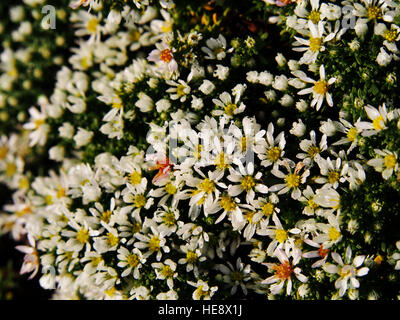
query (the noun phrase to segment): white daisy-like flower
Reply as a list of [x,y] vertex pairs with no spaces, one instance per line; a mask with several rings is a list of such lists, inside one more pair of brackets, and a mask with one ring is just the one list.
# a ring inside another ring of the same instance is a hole
[[284,150],[286,143],[284,132],[279,133],[274,139],[274,127],[273,123],[269,123],[268,128],[266,133],[266,137],[265,141],[263,140],[259,141],[256,145],[254,149],[258,156],[261,161],[261,165],[265,167],[273,166],[275,169],[278,165],[278,164],[283,158],[285,152]]
[[302,256],[305,258],[317,258],[319,259],[310,266],[313,268],[318,268],[324,265],[326,262],[329,256],[330,250],[329,251],[330,246],[328,245],[324,246],[324,245],[308,238],[304,238],[304,242],[314,248],[317,248],[317,250],[314,250],[303,253]]
[[219,109],[212,111],[212,115],[215,116],[221,116],[223,115],[229,118],[244,111],[246,107],[243,102],[240,102],[241,95],[239,94],[235,95],[235,98],[233,102],[231,96],[228,92],[224,92],[219,95],[219,99],[214,99],[212,100],[213,102]]
[[363,136],[370,136],[374,135],[383,130],[387,128],[386,124],[388,121],[388,114],[385,103],[377,109],[370,105],[366,105],[364,108],[366,113],[368,117],[372,122],[361,121],[355,124],[357,128],[361,131]]
[[215,60],[213,59],[221,60],[225,58],[226,56],[226,52],[228,52],[232,51],[231,49],[227,50],[227,43],[225,37],[221,34],[220,34],[217,39],[213,38],[208,39],[206,42],[207,47],[202,46],[201,50],[208,55],[204,58],[208,59]]
[[117,257],[119,261],[117,265],[125,270],[121,273],[121,277],[125,277],[133,273],[133,277],[138,280],[140,276],[140,269],[146,261],[142,254],[140,250],[136,248],[134,248],[130,251],[124,247],[120,247],[118,250],[118,254]]
[[298,37],[294,37],[297,41],[293,43],[294,48],[292,50],[299,52],[304,52],[303,56],[300,58],[299,63],[302,64],[311,64],[315,63],[318,56],[319,52],[324,52],[325,48],[323,44],[330,41],[335,38],[336,34],[332,32],[326,36],[324,36],[325,30],[325,25],[323,21],[319,21],[318,24],[314,24],[312,21],[308,21],[308,27],[310,32],[308,40]]
[[261,282],[263,284],[271,284],[270,289],[272,294],[280,294],[286,283],[286,295],[290,295],[292,288],[292,275],[294,275],[300,282],[304,283],[309,279],[301,273],[301,269],[298,267],[296,267],[301,258],[301,251],[295,247],[290,254],[292,261],[291,263],[288,256],[283,249],[275,249],[274,256],[279,259],[280,264],[272,263],[264,263],[268,268],[274,272],[274,275],[266,279]]
[[385,150],[374,149],[374,151],[377,156],[376,158],[372,159],[367,162],[368,165],[374,167],[374,169],[378,172],[382,172],[382,177],[386,180],[390,178],[393,174],[398,172],[399,166],[397,153],[385,149]]
[[315,180],[316,183],[319,183],[325,185],[322,187],[332,187],[335,189],[339,187],[339,183],[343,183],[346,179],[345,176],[347,173],[349,166],[347,162],[343,160],[338,156],[335,162],[328,157],[327,159],[320,157],[316,161],[320,169],[320,174],[323,176],[318,176]]
[[220,170],[209,171],[207,176],[196,167],[194,167],[195,172],[199,174],[202,178],[198,178],[191,175],[188,175],[186,179],[186,185],[190,187],[194,187],[197,189],[190,189],[191,195],[189,204],[190,208],[189,211],[189,215],[194,221],[198,216],[202,206],[206,217],[208,214],[208,207],[219,197],[220,193],[219,189],[217,187],[225,189],[228,187],[224,183],[220,182],[224,175],[224,171]]
[[215,293],[218,289],[218,287],[216,286],[210,287],[207,282],[206,282],[202,280],[198,280],[197,282],[189,281],[187,281],[188,284],[197,288],[196,289],[193,293],[191,297],[195,300],[210,300],[211,298]]
[[308,216],[316,215],[320,215],[321,211],[323,210],[314,200],[315,194],[312,188],[308,185],[304,191],[303,189],[302,195],[298,200],[304,204],[305,206],[302,212],[304,214]]
[[339,278],[335,282],[335,288],[339,290],[339,296],[341,297],[345,294],[348,289],[358,289],[360,285],[359,281],[356,277],[361,277],[367,275],[369,271],[369,268],[365,267],[360,268],[363,264],[365,260],[365,255],[357,255],[352,261],[352,251],[350,247],[347,247],[345,255],[345,263],[339,254],[335,252],[331,252],[331,256],[337,265],[326,263],[323,268],[329,273],[338,274]]
[[178,100],[181,102],[185,102],[188,96],[191,91],[191,89],[187,82],[181,79],[176,80],[178,81],[171,80],[167,80],[166,83],[171,86],[167,91],[170,95],[171,100]]
[[229,168],[230,173],[227,177],[229,181],[239,184],[231,185],[228,188],[228,192],[230,196],[235,197],[242,193],[242,192],[246,192],[246,202],[249,203],[253,200],[255,196],[255,192],[259,192],[264,194],[268,192],[268,187],[258,181],[261,179],[262,173],[258,172],[254,175],[254,162],[249,162],[245,168],[242,163],[239,159],[234,159],[234,163],[238,166],[238,171],[232,168]]
[[340,118],[340,122],[336,122],[336,127],[338,131],[344,133],[346,136],[335,142],[331,145],[337,145],[350,144],[350,146],[347,151],[348,155],[357,145],[359,137],[359,135],[361,131],[357,126],[360,121],[360,119],[358,119],[356,123],[354,125],[348,121],[342,118]]
[[30,141],[30,146],[38,145],[42,146],[46,143],[48,134],[50,130],[50,126],[46,123],[47,115],[42,104],[40,111],[36,107],[31,107],[29,110],[30,118],[30,122],[23,125],[23,128],[31,131],[29,135]]
[[230,293],[232,296],[237,292],[237,288],[240,286],[244,294],[247,295],[248,291],[245,282],[249,281],[251,278],[250,274],[251,268],[250,264],[245,265],[240,258],[238,258],[234,267],[230,262],[226,262],[227,265],[223,264],[219,264],[214,267],[218,270],[223,273],[222,280],[230,286],[232,286]]
[[303,167],[304,167],[304,163],[301,162],[296,165],[293,161],[289,160],[285,160],[281,162],[288,172],[287,174],[284,173],[277,168],[272,169],[271,173],[275,176],[279,178],[284,179],[285,183],[273,185],[269,189],[270,192],[278,192],[278,194],[282,194],[286,193],[291,190],[291,197],[296,200],[301,197],[301,190],[299,189],[300,185],[305,183],[306,180],[310,173],[308,169],[305,169],[301,175],[300,172]]
[[144,227],[142,231],[149,229],[147,233],[136,233],[135,236],[138,240],[138,241],[134,243],[134,246],[140,250],[147,249],[147,250],[143,255],[146,259],[153,254],[156,254],[156,260],[160,261],[162,257],[162,252],[166,253],[170,252],[170,248],[167,245],[167,241],[164,232],[160,231],[153,221],[146,218],[144,223]]
[[298,94],[300,95],[313,94],[313,99],[311,102],[311,106],[313,107],[315,106],[317,111],[320,109],[325,99],[329,106],[333,107],[333,102],[331,94],[328,91],[329,86],[333,84],[337,79],[333,77],[328,80],[326,78],[324,65],[321,65],[319,71],[320,79],[317,81],[306,76],[304,72],[297,70],[292,72],[296,77],[300,78],[304,82],[313,84],[313,86],[299,91]]
[[152,50],[148,56],[148,58],[147,56],[148,61],[154,62],[161,67],[165,69],[167,69],[171,72],[176,72],[178,69],[178,65],[174,57],[173,53],[174,49],[169,47],[168,45],[162,42],[160,43],[156,43],[156,49]]
[[155,269],[156,275],[156,279],[162,280],[166,280],[168,287],[172,290],[174,286],[174,282],[173,280],[178,277],[178,272],[176,272],[177,264],[178,263],[176,263],[170,259],[167,259],[163,262],[156,262],[151,264],[151,266]]
[[317,144],[316,138],[316,134],[314,130],[310,131],[310,136],[311,140],[305,139],[300,142],[300,149],[306,153],[300,153],[296,155],[297,158],[302,160],[307,164],[311,164],[311,162],[320,158],[320,153],[321,153],[327,149],[327,137],[324,133],[319,144]]

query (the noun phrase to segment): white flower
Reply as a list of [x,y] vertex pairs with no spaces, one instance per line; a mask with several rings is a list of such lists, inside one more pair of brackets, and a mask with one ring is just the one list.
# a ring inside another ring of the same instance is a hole
[[172,49],[166,44],[162,42],[163,43],[157,43],[156,45],[156,49],[152,50],[148,56],[147,58],[149,62],[150,61],[154,62],[161,67],[165,69],[167,69],[171,72],[176,72],[178,69],[178,65],[174,58],[173,53],[173,49]]
[[214,90],[215,89],[215,85],[210,81],[206,79],[205,78],[199,88],[199,89],[203,94],[207,95],[211,94]]
[[73,139],[72,138],[74,134],[74,127],[68,122],[64,122],[62,126],[58,128],[59,133],[60,137],[69,139]]
[[281,76],[276,76],[272,84],[272,87],[277,90],[281,91],[285,91],[287,89],[288,85],[288,80],[286,76],[284,75],[279,75]]
[[152,99],[146,94],[144,92],[140,92],[138,95],[139,100],[135,103],[135,106],[139,108],[141,112],[145,112],[143,113],[149,112],[153,109],[154,105],[154,103]]
[[381,131],[387,129],[386,124],[388,120],[388,114],[385,103],[377,109],[370,105],[364,107],[366,113],[369,119],[372,120],[372,123],[370,122],[361,121],[356,123],[356,128],[362,131],[362,136],[369,136],[374,135]]
[[324,65],[321,65],[319,70],[320,76],[320,80],[316,81],[306,76],[304,72],[300,71],[292,71],[293,74],[298,77],[302,80],[307,83],[312,83],[314,87],[307,88],[302,90],[298,92],[299,95],[303,95],[313,93],[313,99],[310,106],[314,107],[315,105],[317,112],[321,107],[325,98],[329,106],[333,106],[333,102],[332,97],[328,91],[329,86],[333,84],[337,79],[333,77],[326,81],[325,70]]
[[91,141],[94,134],[94,132],[86,130],[80,127],[79,126],[78,131],[73,138],[75,142],[75,143],[78,148],[86,145]]
[[224,80],[228,77],[229,71],[229,67],[226,67],[222,65],[218,64],[216,70],[214,70],[213,76],[219,79],[220,80]]
[[228,192],[230,196],[235,197],[242,193],[242,192],[246,192],[246,200],[248,204],[254,199],[255,195],[255,191],[262,193],[268,193],[268,187],[261,183],[259,181],[262,175],[261,171],[255,174],[254,173],[254,162],[248,162],[246,169],[240,160],[234,158],[234,162],[238,167],[239,171],[229,168],[230,173],[227,177],[229,181],[239,184],[231,185],[228,188]]
[[230,52],[231,50],[226,51],[227,43],[225,37],[221,34],[220,34],[217,39],[213,38],[208,39],[206,42],[207,47],[202,47],[201,50],[205,53],[207,54],[206,59],[214,59],[221,60],[225,58],[226,54],[226,52]]
[[117,265],[125,270],[121,273],[121,277],[125,277],[131,274],[133,269],[133,277],[138,280],[140,276],[140,269],[142,265],[146,262],[146,260],[139,249],[135,248],[131,251],[130,251],[124,247],[120,247],[118,250],[118,254],[117,257],[119,261]]
[[215,105],[223,110],[218,109],[213,111],[213,115],[218,116],[224,115],[228,117],[232,117],[232,116],[243,112],[244,111],[246,106],[241,102],[240,101],[240,94],[235,95],[235,99],[233,102],[231,96],[228,92],[224,92],[219,95],[219,99],[214,99],[212,100]]
[[42,146],[46,143],[48,134],[50,130],[50,126],[46,122],[47,116],[44,109],[44,105],[41,105],[41,109],[40,111],[34,107],[29,108],[29,113],[31,117],[29,122],[23,125],[24,129],[30,130],[31,131],[29,135],[30,141],[30,146],[33,146],[37,144]]
[[385,50],[384,48],[381,48],[379,53],[376,59],[376,61],[380,66],[385,67],[392,61],[392,54],[388,54]]
[[382,172],[382,176],[385,180],[389,179],[392,175],[398,171],[399,166],[397,153],[396,152],[392,152],[388,150],[383,150],[375,149],[374,151],[377,156],[377,157],[368,161],[367,163],[369,166],[373,166],[376,171],[378,172]]
[[274,256],[278,258],[280,264],[264,263],[267,267],[275,272],[274,275],[266,279],[261,282],[263,284],[271,284],[270,289],[272,294],[280,294],[286,282],[286,295],[290,295],[292,288],[292,275],[294,275],[299,281],[304,283],[308,280],[307,277],[302,274],[300,268],[296,266],[301,258],[301,251],[295,247],[291,252],[292,262],[289,261],[289,257],[287,255],[284,250],[277,248],[274,253]]
[[300,118],[298,122],[293,122],[292,127],[289,131],[292,134],[298,137],[300,137],[304,135],[306,131],[306,127],[304,123],[303,123],[301,119]]
[[235,267],[228,261],[227,263],[228,267],[224,264],[219,264],[214,267],[218,270],[224,274],[222,278],[225,283],[232,287],[230,293],[233,296],[237,291],[239,285],[246,296],[248,292],[245,282],[251,280],[250,273],[251,269],[250,264],[246,265],[242,263],[240,258],[238,258]]
[[[317,25],[309,20],[308,23],[308,27],[310,31],[309,40],[302,39],[304,38],[294,37],[297,41],[292,45],[297,46],[292,50],[300,52],[304,52],[303,56],[300,58],[299,63],[302,64],[310,64],[315,63],[319,53],[325,50],[324,43],[330,41],[335,37],[335,33],[331,33],[324,38],[325,28],[325,24],[323,21],[319,21]],[[306,47],[299,47],[303,45]]]
[[337,252],[332,252],[331,255],[333,259],[338,265],[331,264],[325,263],[324,268],[327,272],[340,275],[339,277],[335,282],[335,288],[339,290],[339,296],[341,297],[345,294],[348,289],[358,289],[360,285],[359,281],[356,277],[361,277],[367,275],[370,269],[366,267],[359,268],[363,264],[365,260],[365,256],[361,255],[357,256],[352,260],[352,251],[350,247],[347,247],[345,255],[345,264],[340,256]]
[[168,111],[171,106],[171,104],[169,100],[165,99],[161,99],[155,103],[157,112],[161,113],[162,112]]

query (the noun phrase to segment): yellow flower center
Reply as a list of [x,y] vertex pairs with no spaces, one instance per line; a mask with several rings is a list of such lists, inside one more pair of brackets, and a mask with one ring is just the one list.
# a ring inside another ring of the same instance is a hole
[[186,86],[181,84],[177,86],[177,93],[179,96],[183,96],[187,93],[185,93]]
[[396,156],[391,154],[384,156],[384,163],[385,167],[392,169],[396,166],[397,160]]
[[176,221],[175,216],[173,212],[168,212],[164,215],[163,220],[164,224],[170,227],[175,225]]
[[140,260],[137,254],[129,254],[127,257],[127,263],[128,263],[130,267],[134,268],[135,267],[139,264]]
[[18,184],[20,189],[25,190],[29,188],[30,184],[29,179],[26,177],[22,177],[19,181],[19,183]]
[[300,184],[300,176],[298,174],[294,174],[288,174],[285,178],[286,183],[289,188],[297,188]]
[[166,278],[172,278],[174,274],[174,272],[170,266],[166,265],[164,265],[161,270],[160,272],[163,277]]
[[341,237],[341,233],[336,229],[337,228],[331,227],[329,230],[328,236],[330,240],[336,241]]
[[334,171],[330,171],[327,176],[328,178],[329,183],[332,184],[333,184],[338,181],[339,177],[340,176],[338,172]]
[[130,32],[129,35],[131,42],[136,42],[140,39],[141,35],[141,34],[138,30],[134,30]]
[[66,190],[63,188],[59,186],[58,190],[57,191],[56,197],[59,199],[62,198],[66,196]]
[[45,123],[45,120],[43,119],[38,119],[34,121],[35,127],[35,129],[37,129]]
[[320,80],[316,82],[315,81],[314,87],[314,91],[318,94],[323,95],[327,93],[328,86],[326,81],[324,80]]
[[357,129],[355,128],[350,128],[347,134],[347,137],[350,142],[354,142],[356,140],[358,133]]
[[98,25],[99,25],[99,22],[97,18],[93,18],[89,20],[87,24],[87,31],[90,33],[96,33]]
[[110,220],[112,213],[110,210],[106,210],[108,211],[104,211],[102,214],[100,219],[104,222],[107,223],[111,222],[110,221]]
[[89,66],[89,61],[88,57],[83,57],[80,61],[80,63],[81,67],[85,70],[89,68],[90,64]]
[[223,195],[222,197],[221,195],[220,203],[221,207],[226,211],[233,211],[236,207],[237,206],[234,200],[228,195]]
[[231,279],[236,282],[237,280],[237,282],[241,282],[242,281],[244,277],[242,272],[238,271],[235,271],[231,273]]
[[104,291],[104,292],[107,296],[112,297],[114,296],[116,292],[116,289],[113,285],[113,287],[109,289]]
[[276,162],[279,158],[281,154],[281,151],[279,147],[274,147],[269,150],[268,149],[267,155],[268,159],[273,162]]
[[153,236],[149,241],[149,250],[153,252],[160,251],[160,240],[158,236]]
[[367,11],[368,19],[372,20],[379,19],[382,17],[382,13],[380,8],[376,6],[370,6]]
[[132,233],[134,234],[140,231],[141,231],[142,227],[140,223],[138,222],[137,222],[133,224],[132,229]]
[[198,188],[202,191],[208,193],[210,193],[214,191],[215,189],[215,185],[213,181],[207,178],[206,178],[199,184]]
[[319,12],[315,10],[313,10],[313,12],[312,10],[308,16],[308,19],[314,23],[315,24],[317,24],[320,20],[320,12]]
[[130,174],[129,175],[129,180],[131,184],[135,186],[136,185],[140,184],[142,177],[141,173],[137,171],[135,171]]
[[309,40],[309,47],[312,52],[314,52],[314,53],[319,51],[321,47],[321,42],[322,44],[321,38],[315,37],[310,37]]
[[106,241],[109,246],[112,247],[116,246],[119,242],[119,239],[117,235],[116,237],[113,233],[109,232],[108,234],[107,232],[107,239]]
[[229,104],[227,105],[226,105],[224,109],[225,113],[229,116],[233,116],[235,111],[237,108],[236,104]]
[[51,195],[46,195],[45,198],[45,203],[48,205],[52,205],[54,203]]
[[215,164],[218,169],[222,169],[223,170],[228,168],[229,166],[229,164],[227,158],[225,156],[224,152],[222,152],[217,156],[216,156],[215,160]]
[[285,242],[287,240],[288,236],[286,231],[282,229],[276,229],[275,232],[275,236],[276,240],[277,240],[281,243]]
[[139,194],[134,197],[134,205],[138,208],[139,208],[143,207],[146,203],[146,197],[143,195]]
[[394,42],[396,39],[398,35],[398,31],[394,29],[390,30],[385,31],[384,36],[385,39],[389,42]]
[[383,117],[381,115],[379,116],[373,120],[373,128],[378,131],[384,129],[384,122],[385,122]]
[[244,176],[241,182],[241,185],[244,190],[247,191],[251,190],[256,184],[252,176],[246,175],[248,176]]
[[252,212],[250,211],[245,214],[245,219],[250,223],[254,222],[253,221],[253,218],[255,214],[255,212]]
[[13,177],[17,170],[17,168],[15,164],[13,163],[8,163],[6,166],[5,172],[8,178],[9,176],[9,178]]
[[186,255],[186,257],[187,263],[191,264],[195,263],[198,259],[198,257],[196,253],[192,251],[189,250]]
[[102,257],[92,257],[91,260],[92,265],[96,267],[103,261]]
[[81,228],[77,233],[76,238],[79,243],[83,244],[88,242],[89,238],[89,231],[87,229],[83,228]]
[[319,155],[320,149],[316,146],[312,146],[307,150],[309,151],[307,151],[310,157],[310,158],[314,158],[318,153]]
[[0,148],[0,159],[5,159],[8,152],[8,148],[5,146],[1,147]]
[[315,210],[316,209],[320,206],[312,200],[314,199],[312,198],[310,198],[307,203],[309,207],[310,207]]
[[177,188],[171,183],[167,183],[165,186],[165,190],[168,194],[172,195],[176,194],[177,190]]
[[268,202],[263,205],[261,209],[263,213],[265,216],[269,216],[273,214],[275,206],[274,205],[274,204]]

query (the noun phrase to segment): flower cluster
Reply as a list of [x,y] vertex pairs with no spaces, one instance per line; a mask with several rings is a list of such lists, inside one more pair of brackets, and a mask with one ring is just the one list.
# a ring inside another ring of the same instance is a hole
[[[6,132],[0,139],[0,179],[13,193],[0,218],[0,229],[26,245],[16,247],[26,254],[20,273],[41,273],[40,283],[43,288],[54,289],[54,299],[217,299],[258,297],[272,299],[393,299],[400,296],[399,259],[400,188],[399,151],[400,109],[398,95],[398,52],[400,9],[398,1],[369,0],[327,1],[254,1],[253,11],[246,5],[232,4],[229,12],[216,3],[206,1],[200,6],[181,1],[116,1],[111,5],[98,0],[72,1],[65,17],[73,33],[69,55],[53,76],[51,91],[43,91],[19,119],[20,127]],[[1,79],[12,76],[10,58],[14,54],[6,47],[2,56]]]

